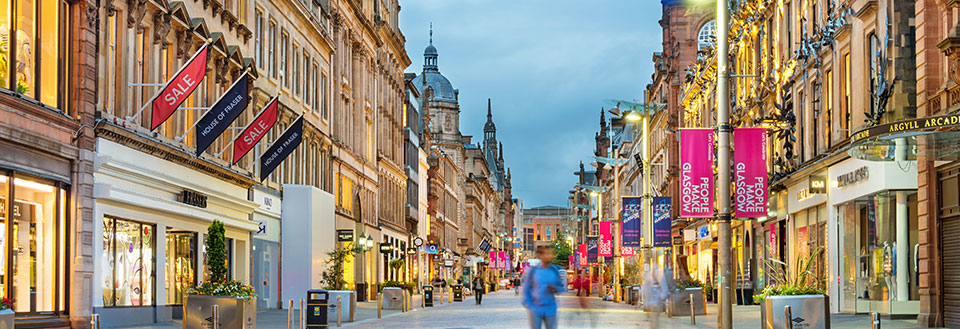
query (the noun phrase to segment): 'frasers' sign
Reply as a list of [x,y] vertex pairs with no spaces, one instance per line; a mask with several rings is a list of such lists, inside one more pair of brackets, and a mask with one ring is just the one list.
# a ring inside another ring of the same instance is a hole
[[714,208],[713,202],[714,198],[713,161],[714,152],[713,135],[713,129],[682,129],[680,133],[681,141],[680,163],[681,161],[680,176],[681,199],[680,204],[680,216],[690,218],[707,218],[712,217]]
[[151,118],[151,130],[155,129],[168,119],[197,87],[205,75],[208,56],[207,45],[203,45],[197,52],[163,88],[161,91],[151,102],[152,113]]
[[736,149],[734,154],[735,199],[735,217],[762,217],[767,216],[768,196],[768,187],[766,165],[767,160],[766,149],[766,128],[739,128],[734,130],[733,136]]
[[253,148],[274,125],[277,121],[277,114],[278,100],[275,96],[266,106],[262,112],[238,135],[234,141],[233,163],[236,163]]

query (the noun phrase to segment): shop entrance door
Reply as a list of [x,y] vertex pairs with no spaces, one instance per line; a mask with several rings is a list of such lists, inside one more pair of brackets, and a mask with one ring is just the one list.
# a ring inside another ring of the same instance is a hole
[[942,237],[956,237],[960,236],[960,216],[955,217],[942,219],[942,233],[941,237],[942,245],[942,272],[943,292],[942,290],[943,302],[944,326],[950,328],[956,328],[960,327],[960,276],[956,275],[944,275],[947,273],[960,273],[960,239]]

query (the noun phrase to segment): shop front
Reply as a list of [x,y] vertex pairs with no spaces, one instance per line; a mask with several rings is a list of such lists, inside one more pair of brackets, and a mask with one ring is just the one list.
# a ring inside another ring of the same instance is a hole
[[257,308],[280,308],[279,278],[280,256],[279,250],[280,244],[280,230],[282,201],[278,192],[255,185],[251,190],[252,198],[259,206],[252,215],[252,220],[258,224],[258,230],[253,235],[253,242],[252,251],[253,255],[252,278],[252,284],[258,293]]
[[827,260],[828,251],[827,240],[827,190],[825,184],[826,170],[813,174],[788,187],[786,197],[789,220],[785,222],[787,239],[790,243],[785,244],[787,255],[786,262],[790,267],[791,273],[796,271],[797,260],[806,258],[815,253],[820,255],[813,260],[811,272],[817,279],[816,283],[819,288],[826,289],[827,281],[826,269],[828,265]]
[[104,326],[124,326],[167,321],[181,317],[183,299],[188,290],[204,280],[204,241],[207,228],[214,219],[224,223],[227,246],[227,260],[229,278],[249,283],[251,235],[258,231],[258,224],[249,219],[259,205],[248,200],[248,187],[225,181],[192,168],[145,153],[100,137],[97,141],[98,156],[95,161],[94,182],[95,209],[94,214],[94,245],[103,247],[94,253],[94,313],[99,313]]
[[694,279],[702,282],[707,285],[713,285],[714,274],[714,270],[716,263],[716,244],[714,241],[715,224],[711,224],[704,220],[696,224],[690,226],[684,230],[685,240],[684,247],[686,255],[686,266],[690,276]]
[[830,167],[827,171],[829,214],[831,231],[830,236],[837,238],[829,243],[828,249],[835,248],[836,252],[831,252],[830,276],[839,278],[830,284],[830,296],[836,296],[837,303],[831,307],[834,312],[853,313],[878,312],[883,315],[898,316],[916,316],[920,311],[917,276],[917,256],[915,252],[918,243],[917,226],[917,169],[914,161],[873,162],[851,158]]

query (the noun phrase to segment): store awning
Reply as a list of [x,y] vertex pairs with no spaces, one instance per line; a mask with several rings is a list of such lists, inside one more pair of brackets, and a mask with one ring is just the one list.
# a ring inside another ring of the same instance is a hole
[[873,126],[856,132],[850,138],[851,142],[848,154],[854,158],[871,161],[895,161],[898,153],[902,152],[903,160],[915,160],[920,156],[939,161],[960,161],[960,114],[944,115],[911,119]]

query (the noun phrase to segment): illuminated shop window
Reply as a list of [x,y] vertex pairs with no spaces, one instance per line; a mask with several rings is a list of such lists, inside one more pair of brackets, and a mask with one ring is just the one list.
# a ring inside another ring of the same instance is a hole
[[103,274],[103,306],[140,306],[153,305],[154,291],[153,279],[154,259],[154,242],[155,226],[124,220],[104,217]]

